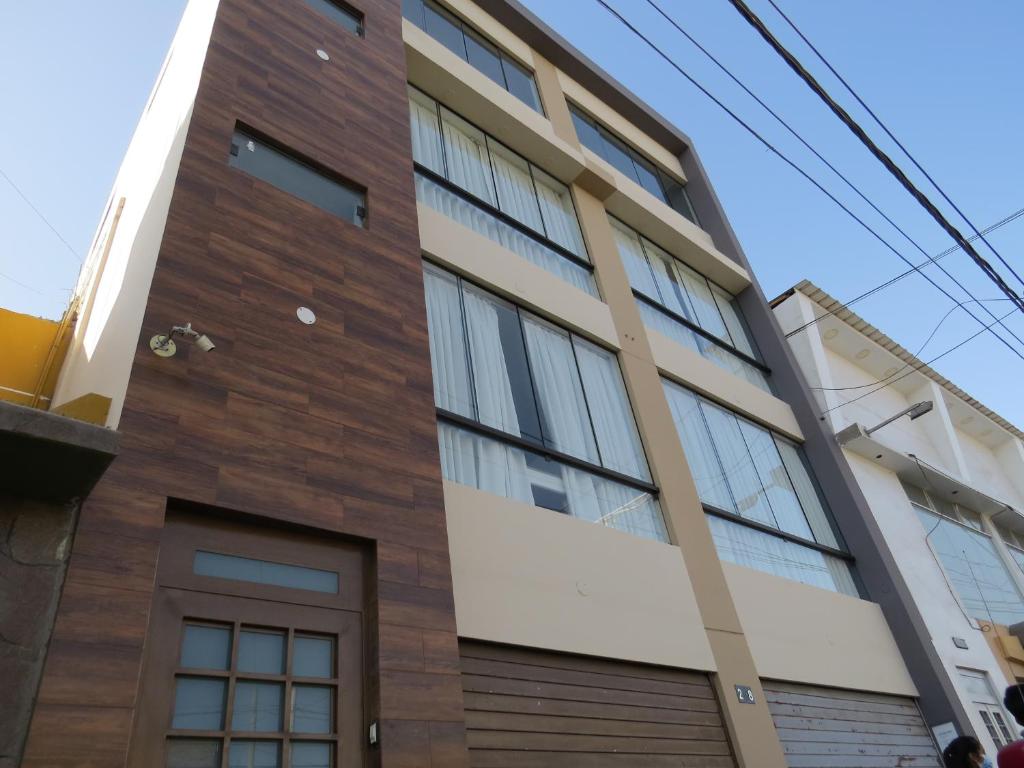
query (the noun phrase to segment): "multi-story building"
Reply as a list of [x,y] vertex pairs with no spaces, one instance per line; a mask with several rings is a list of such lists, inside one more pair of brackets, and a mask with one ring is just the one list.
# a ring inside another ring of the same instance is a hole
[[124,161],[79,286],[79,316],[51,399],[55,407],[92,395],[110,399],[105,425],[121,434],[120,454],[82,508],[24,753],[24,766],[695,766],[938,765],[931,727],[970,730],[971,722],[902,573],[796,366],[688,138],[511,0],[352,0],[192,0]]
[[1024,657],[1015,626],[1024,621],[1024,434],[812,283],[803,281],[771,303],[824,414],[826,427],[834,433],[930,632],[930,636],[977,734],[990,752],[1017,737],[1018,728],[1001,704],[1003,688],[1019,681],[1013,669]]

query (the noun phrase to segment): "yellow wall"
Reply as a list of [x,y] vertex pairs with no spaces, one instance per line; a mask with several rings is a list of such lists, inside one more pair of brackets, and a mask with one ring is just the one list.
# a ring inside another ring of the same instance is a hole
[[[23,405],[29,405],[38,386],[60,328],[59,322],[17,313],[0,308],[0,399]],[[46,380],[42,383],[40,405],[46,408],[53,393],[60,366],[68,346],[69,335],[65,334],[52,360]]]

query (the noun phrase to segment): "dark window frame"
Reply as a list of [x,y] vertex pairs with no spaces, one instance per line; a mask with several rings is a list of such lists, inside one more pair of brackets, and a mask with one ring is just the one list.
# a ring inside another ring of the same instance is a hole
[[[305,0],[307,6],[319,15],[330,20],[334,23],[360,38],[365,38],[365,14],[361,11],[348,3],[337,0]],[[320,6],[329,6],[334,8],[334,14],[329,10],[322,10]],[[347,24],[340,16],[351,22]]]

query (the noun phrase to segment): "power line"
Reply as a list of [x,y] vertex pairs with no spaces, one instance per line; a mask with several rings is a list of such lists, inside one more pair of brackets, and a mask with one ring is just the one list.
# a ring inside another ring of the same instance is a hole
[[881,128],[940,194],[954,209],[975,233],[997,257],[1004,266],[1024,285],[1024,280],[984,236],[985,232],[980,232],[973,223],[953,201],[942,188],[907,149],[895,136],[886,125],[811,42],[807,38],[794,23],[778,6],[773,0],[767,0],[775,10],[807,45]]
[[[684,70],[670,57],[604,0],[595,0],[635,35],[643,41],[663,59],[763,145],[823,193],[841,209],[888,249],[952,301],[956,303],[957,299],[928,275],[915,265],[830,192],[825,187],[768,141],[733,111]],[[968,314],[1018,357],[1024,360],[1024,355],[992,329],[992,325],[985,325],[983,320],[967,310]]]
[[932,217],[964,250],[989,278],[1007,297],[1012,299],[1019,310],[1024,314],[1024,301],[1003,279],[999,274],[973,247],[956,228],[945,217],[924,193],[920,191],[901,169],[867,134],[863,129],[827,92],[790,52],[774,37],[761,20],[742,0],[728,0],[741,15],[768,43],[812,90],[905,188]]
[[[916,352],[912,353],[912,357],[918,357],[924,349],[931,341],[945,321],[957,309],[961,307],[965,304],[979,302],[989,302],[1008,301],[1011,299],[1005,298],[1000,298],[977,300],[973,300],[962,302],[950,309],[938,322]],[[894,378],[899,373],[912,365],[911,363],[906,363],[890,375],[869,384],[845,387],[809,387],[810,389],[820,391],[845,391],[862,389],[874,386],[878,384]]]
[[[981,329],[957,344],[927,361],[913,367],[913,369],[894,379],[893,380],[857,397],[839,404],[823,411],[822,415],[826,414],[832,411],[863,399],[878,391],[885,388],[927,366],[958,349],[979,336],[988,328],[992,326],[988,326],[985,328]],[[1015,309],[1000,318],[1003,319],[1008,317],[1018,310]]]
[[80,264],[84,261],[68,242],[29,199],[6,173],[0,168],[0,174],[31,209],[49,228],[76,258]]
[[[903,272],[848,301],[816,317],[784,335],[787,339],[826,318],[834,315],[868,297],[914,273],[916,269],[912,269]],[[982,234],[987,234],[1024,216],[1024,207],[1012,214],[982,230]],[[959,250],[960,245],[954,245],[933,257],[930,257],[930,261],[937,261]],[[917,269],[927,266],[929,262],[925,262],[917,265]],[[975,235],[968,239],[975,240],[982,235]]]

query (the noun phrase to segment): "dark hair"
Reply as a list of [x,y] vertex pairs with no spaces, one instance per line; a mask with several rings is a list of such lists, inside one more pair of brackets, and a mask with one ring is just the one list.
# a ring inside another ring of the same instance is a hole
[[1014,717],[1019,725],[1024,725],[1024,685],[1018,684],[1007,687],[1004,697],[1004,704],[1006,708]]
[[946,746],[942,756],[945,768],[975,768],[969,761],[970,756],[980,754],[982,750],[979,740],[973,736],[958,736]]

